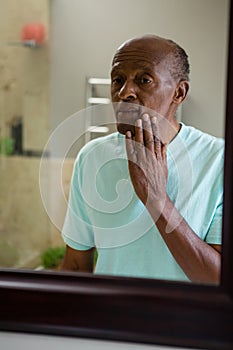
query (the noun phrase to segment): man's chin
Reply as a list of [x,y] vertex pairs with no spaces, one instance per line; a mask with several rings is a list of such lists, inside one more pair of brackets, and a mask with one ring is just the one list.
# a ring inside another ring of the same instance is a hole
[[124,135],[125,135],[127,131],[131,131],[132,136],[136,135],[135,134],[135,129],[134,125],[125,124],[121,123],[117,123],[117,128],[118,132]]

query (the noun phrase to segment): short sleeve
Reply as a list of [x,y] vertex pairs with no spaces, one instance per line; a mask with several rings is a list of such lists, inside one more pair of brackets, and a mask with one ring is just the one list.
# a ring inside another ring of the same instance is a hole
[[223,203],[222,203],[220,204],[219,204],[215,211],[214,216],[209,229],[206,236],[205,241],[209,244],[221,244],[222,242],[222,217],[223,207]]
[[93,229],[88,216],[85,202],[82,195],[81,187],[82,180],[81,163],[81,159],[82,158],[78,157],[75,163],[71,181],[67,212],[66,213],[64,224],[62,230],[62,236],[65,243],[69,246],[74,249],[81,250],[86,250],[94,247],[94,238]]

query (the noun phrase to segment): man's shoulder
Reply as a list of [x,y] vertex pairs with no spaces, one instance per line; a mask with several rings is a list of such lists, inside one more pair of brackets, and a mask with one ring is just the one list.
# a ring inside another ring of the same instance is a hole
[[213,147],[217,149],[224,149],[224,146],[225,142],[223,138],[217,137],[192,126],[188,126],[184,125],[181,127],[185,130],[183,130],[184,138],[187,143],[194,144],[204,147],[209,146]]

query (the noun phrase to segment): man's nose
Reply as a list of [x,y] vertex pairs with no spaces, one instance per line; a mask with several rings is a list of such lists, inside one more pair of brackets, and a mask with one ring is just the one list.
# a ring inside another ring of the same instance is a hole
[[126,81],[122,87],[121,88],[118,94],[119,98],[123,100],[128,101],[135,100],[137,97],[136,92],[136,88],[134,82],[130,81]]

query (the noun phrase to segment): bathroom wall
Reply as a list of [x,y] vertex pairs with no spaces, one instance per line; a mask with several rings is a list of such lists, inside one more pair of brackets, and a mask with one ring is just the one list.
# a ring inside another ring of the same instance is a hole
[[[41,190],[39,181],[42,181],[42,176],[39,180],[40,162],[40,157],[10,156],[5,156],[1,155],[0,158],[0,267],[36,268],[41,265],[41,253],[51,246],[59,246],[64,244],[61,238],[59,229],[50,221],[41,198]],[[58,194],[57,189],[53,187],[53,181],[52,176],[59,170],[58,165],[56,160],[49,160],[49,167],[50,171],[46,180],[48,183],[47,191],[51,200],[50,204],[53,212],[53,216],[57,218],[56,222],[62,224],[66,209],[66,202],[68,195],[70,180],[73,164],[73,160],[68,159],[64,162],[61,177],[63,192]]]
[[185,48],[190,57],[191,69],[191,87],[189,95],[183,107],[183,122],[193,125],[220,137],[224,136],[225,96],[227,48],[228,5],[229,0],[117,0],[78,0],[51,0],[51,106],[51,119],[53,129],[66,118],[86,106],[85,95],[86,77],[109,77],[110,66],[112,57],[117,47],[128,38],[150,32],[173,39]]
[[29,267],[33,268],[40,264],[39,255],[50,244],[49,221],[43,207],[40,196],[38,177],[39,169],[39,158],[16,156],[0,156],[0,191],[1,195],[0,204],[0,266],[15,267]]
[[[33,0],[27,0],[17,1],[11,0],[7,1],[1,0],[0,25],[0,74],[1,78],[0,83],[0,135],[3,137],[10,136],[10,127],[16,123],[19,118],[22,118],[23,126],[23,146],[24,150],[33,151],[41,151],[49,135],[49,111],[50,107],[49,96],[49,49],[48,45],[49,35],[49,0],[43,0],[39,1]],[[42,23],[46,29],[46,39],[43,45],[39,48],[31,48],[23,46],[21,40],[21,32],[24,25],[30,23],[38,23]]]
[[[74,132],[79,140],[78,147],[74,147],[70,155],[74,157],[84,141],[82,137],[86,120],[85,115],[82,111],[87,105],[86,97],[87,87],[86,83],[87,77],[109,77],[111,61],[116,48],[125,40],[131,37],[145,33],[153,33],[173,39],[185,48],[190,58],[191,70],[191,85],[189,95],[182,109],[182,122],[192,125],[219,137],[224,137],[227,50],[228,44],[228,24],[229,0],[120,0],[116,1],[112,0],[51,0],[51,29],[50,36],[51,70],[51,132],[63,124],[64,128],[59,134],[59,138],[53,145],[53,155],[62,156],[62,150],[70,151],[66,147]],[[73,114],[76,114],[76,124],[65,133],[65,126]],[[51,193],[52,204],[59,203],[59,196],[55,188]],[[65,217],[57,212],[56,222],[60,222]],[[52,234],[55,240],[59,239],[59,230]]]

